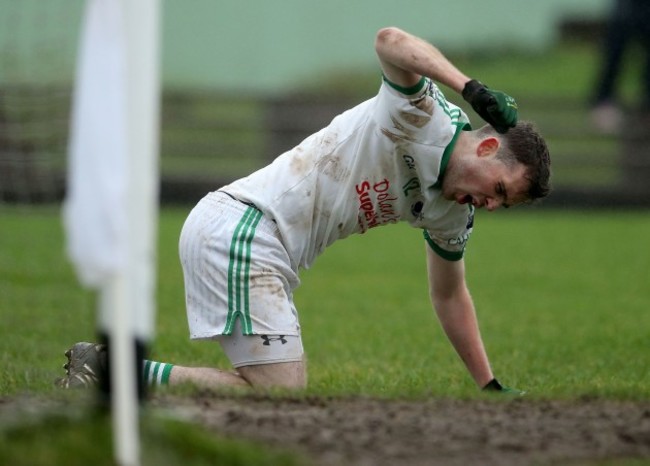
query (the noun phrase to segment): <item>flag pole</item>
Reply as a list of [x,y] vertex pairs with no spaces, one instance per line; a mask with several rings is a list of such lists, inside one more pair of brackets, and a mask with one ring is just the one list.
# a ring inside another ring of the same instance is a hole
[[158,195],[159,101],[160,89],[159,66],[159,32],[160,10],[159,0],[121,0],[124,14],[125,35],[127,47],[126,66],[127,147],[128,161],[128,195],[127,210],[130,228],[129,243],[129,260],[125,275],[115,277],[109,289],[115,301],[113,309],[114,317],[109,347],[110,355],[114,451],[116,462],[122,466],[138,466],[140,455],[138,398],[144,395],[141,354],[137,354],[136,348],[146,345],[152,339],[154,314],[156,237],[158,209]]
[[68,180],[63,216],[67,239],[66,248],[82,284],[99,290],[98,330],[109,346],[109,373],[100,377],[100,394],[109,398],[112,412],[115,463],[124,466],[139,466],[139,400],[145,396],[141,369],[145,346],[153,337],[158,196],[158,168],[160,84],[159,69],[160,0],[87,0],[80,43],[73,99],[68,164]]
[[128,296],[130,287],[125,274],[117,274],[110,279],[106,286],[104,293],[103,305],[108,309],[102,311],[111,313],[114,319],[114,324],[111,329],[109,342],[110,396],[112,420],[113,446],[115,462],[121,466],[140,466],[139,410],[137,388],[137,375],[133,369],[137,366],[136,357],[133,345],[133,334],[128,324],[131,320],[129,314]]

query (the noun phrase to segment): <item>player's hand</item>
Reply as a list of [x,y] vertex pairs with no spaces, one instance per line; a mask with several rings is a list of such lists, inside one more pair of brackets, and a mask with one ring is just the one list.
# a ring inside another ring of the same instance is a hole
[[506,133],[510,127],[516,126],[518,115],[518,108],[515,99],[508,95],[500,91],[490,89],[478,81],[473,79],[466,83],[462,93],[463,98],[471,105],[475,112],[496,129],[500,133]]
[[490,392],[498,392],[509,395],[514,396],[523,396],[526,392],[502,385],[495,377],[487,384],[482,388],[483,391]]

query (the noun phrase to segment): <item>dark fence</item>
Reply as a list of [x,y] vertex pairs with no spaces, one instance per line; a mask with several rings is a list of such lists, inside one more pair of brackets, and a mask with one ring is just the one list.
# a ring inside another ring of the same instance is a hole
[[[323,127],[336,115],[359,101],[352,98],[331,98],[321,95],[295,95],[283,98],[264,99],[242,96],[232,97],[210,94],[167,93],[163,100],[161,124],[161,200],[165,203],[193,203],[206,193],[265,165],[278,155],[294,146],[307,136]],[[522,118],[535,121],[547,139],[552,154],[555,190],[543,205],[589,207],[650,207],[650,116],[632,113],[621,137],[602,136],[591,127],[587,108],[583,102],[549,97],[545,99],[519,100]],[[60,202],[65,190],[66,151],[70,92],[54,89],[14,89],[0,89],[0,202],[34,203],[39,202]],[[480,119],[470,112],[474,124],[479,125]]]

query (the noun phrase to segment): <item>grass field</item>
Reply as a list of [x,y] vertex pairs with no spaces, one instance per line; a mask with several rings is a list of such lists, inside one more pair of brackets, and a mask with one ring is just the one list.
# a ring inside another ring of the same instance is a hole
[[[507,384],[526,389],[531,397],[572,398],[587,396],[642,400],[650,398],[650,375],[648,371],[647,330],[650,326],[648,272],[650,253],[645,246],[650,219],[645,212],[562,212],[532,208],[493,214],[481,212],[467,254],[468,280],[476,302],[486,343],[497,375]],[[361,393],[385,397],[474,397],[478,394],[437,325],[428,300],[421,233],[397,224],[334,244],[302,277],[303,282],[296,295],[310,367],[310,394],[329,395]],[[79,286],[63,251],[63,235],[58,211],[51,208],[34,209],[2,208],[0,288],[2,315],[0,381],[0,396],[53,392],[52,379],[62,374],[63,352],[72,342],[94,338],[94,296]],[[164,209],[160,219],[157,334],[152,353],[154,359],[189,365],[226,364],[215,344],[188,341],[184,310],[182,276],[177,257],[177,239],[187,209]]]
[[[480,212],[467,254],[468,278],[481,319],[485,340],[497,376],[505,383],[528,391],[527,400],[648,400],[650,396],[647,343],[649,289],[646,281],[650,254],[644,243],[650,230],[650,218],[645,211],[617,212],[553,211],[531,208],[491,214]],[[421,232],[396,224],[336,243],[302,276],[303,282],[296,295],[309,361],[310,386],[304,395],[324,399],[361,395],[388,400],[482,399],[435,321],[427,294]],[[18,465],[111,464],[108,419],[64,416],[33,405],[31,398],[75,401],[75,394],[61,394],[51,382],[63,374],[64,350],[74,342],[94,339],[95,300],[93,294],[79,286],[64,253],[64,239],[58,208],[15,208],[1,207],[0,287],[2,323],[0,334],[0,407],[5,406],[0,429],[0,463]],[[307,464],[300,455],[244,441],[221,438],[190,425],[144,413],[142,424],[144,464],[168,465],[183,464],[274,465]],[[163,209],[159,222],[158,313],[152,359],[187,365],[227,365],[216,344],[188,341],[184,312],[182,275],[177,257],[177,239],[188,208]],[[32,418],[22,413],[11,415],[12,402],[26,398]],[[585,464],[646,466],[650,462],[633,460]]]

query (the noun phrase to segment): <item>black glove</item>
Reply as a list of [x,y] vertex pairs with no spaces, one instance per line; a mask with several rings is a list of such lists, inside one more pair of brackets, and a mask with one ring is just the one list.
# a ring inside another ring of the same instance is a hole
[[517,396],[521,396],[525,394],[525,392],[512,388],[501,385],[499,381],[495,377],[482,388],[483,391],[492,392],[501,392],[505,394],[513,395]]
[[514,127],[517,123],[518,109],[515,99],[500,91],[490,89],[478,81],[473,79],[466,83],[462,92],[463,98],[471,105],[475,112],[496,129],[500,133],[506,133],[510,127]]

